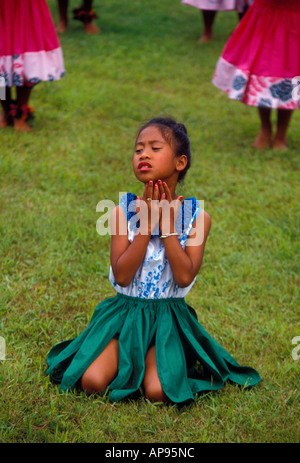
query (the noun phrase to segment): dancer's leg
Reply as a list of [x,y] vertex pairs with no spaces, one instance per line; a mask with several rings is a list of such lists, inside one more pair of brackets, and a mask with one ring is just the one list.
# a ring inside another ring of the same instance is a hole
[[259,149],[270,148],[271,146],[272,129],[271,116],[271,108],[262,107],[258,107],[258,111],[260,120],[260,131],[253,145],[255,148]]
[[57,31],[61,33],[65,32],[66,28],[67,30],[68,22],[68,8],[69,0],[58,0],[59,21],[57,28]]
[[81,378],[81,386],[88,394],[95,393],[99,393],[104,392],[108,385],[110,384],[117,374],[118,369],[119,347],[118,340],[112,339],[107,345],[97,358],[92,363],[87,369],[84,373]]
[[208,42],[212,40],[213,36],[213,26],[216,14],[216,11],[212,10],[200,10],[202,11],[202,15],[204,26],[204,28],[202,36],[199,40],[199,42]]
[[153,401],[158,402],[160,401],[165,402],[167,398],[164,392],[159,378],[157,369],[156,358],[155,345],[153,345],[148,351],[146,355],[145,362],[145,374],[143,382],[143,385],[146,397]]
[[[28,105],[31,93],[33,87],[23,86],[21,87],[16,87],[17,103],[19,107]],[[26,121],[23,117],[19,117],[21,118],[14,118],[14,128],[19,131],[29,131],[30,127]]]
[[289,125],[292,116],[293,110],[278,109],[277,114],[277,130],[274,139],[273,144],[273,148],[275,149],[282,150],[286,150],[288,146],[287,145],[287,133]]

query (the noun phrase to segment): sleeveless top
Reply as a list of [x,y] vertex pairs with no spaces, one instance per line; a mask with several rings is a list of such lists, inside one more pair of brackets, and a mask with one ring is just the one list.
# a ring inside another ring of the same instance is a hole
[[[148,299],[172,298],[185,297],[195,282],[196,277],[188,287],[180,288],[175,281],[171,268],[166,256],[163,239],[160,239],[159,234],[153,234],[149,242],[144,259],[131,282],[127,287],[121,287],[116,283],[111,266],[110,269],[109,280],[117,292],[129,296]],[[201,210],[199,203],[195,197],[184,199],[176,221],[176,229],[178,232],[178,239],[183,249],[185,248],[186,242],[194,221]],[[131,243],[139,227],[138,221],[136,220],[135,203],[137,196],[131,193],[127,193],[121,197],[120,204],[126,215],[128,224],[128,238]]]

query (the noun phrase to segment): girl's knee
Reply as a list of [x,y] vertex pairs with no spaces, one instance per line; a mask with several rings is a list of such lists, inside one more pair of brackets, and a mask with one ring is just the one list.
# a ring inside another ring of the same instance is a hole
[[82,375],[81,382],[81,388],[86,392],[89,394],[97,393],[101,393],[104,392],[108,385],[104,378],[99,375],[97,375],[93,372],[89,372],[89,370],[85,370],[87,371]]
[[168,399],[167,398],[159,381],[153,381],[149,383],[144,385],[145,396],[150,400],[156,402],[164,402]]

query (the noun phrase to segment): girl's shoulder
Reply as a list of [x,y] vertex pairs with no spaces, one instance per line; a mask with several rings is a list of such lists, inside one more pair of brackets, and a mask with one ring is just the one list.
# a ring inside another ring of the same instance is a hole
[[137,196],[133,193],[125,193],[125,194],[121,196],[119,205],[121,206],[127,218],[127,221],[131,221],[129,220],[136,214],[135,201],[137,200]]

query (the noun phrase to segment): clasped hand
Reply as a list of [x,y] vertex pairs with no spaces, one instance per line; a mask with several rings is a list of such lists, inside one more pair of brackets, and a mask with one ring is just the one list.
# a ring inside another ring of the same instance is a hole
[[150,180],[145,186],[142,198],[137,197],[136,206],[136,211],[140,219],[140,233],[146,235],[156,234],[158,227],[162,235],[176,232],[175,223],[182,203],[183,197],[181,196],[175,199],[172,198],[168,185],[160,180],[155,183]]

